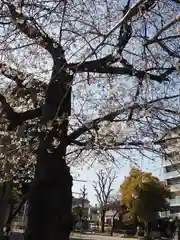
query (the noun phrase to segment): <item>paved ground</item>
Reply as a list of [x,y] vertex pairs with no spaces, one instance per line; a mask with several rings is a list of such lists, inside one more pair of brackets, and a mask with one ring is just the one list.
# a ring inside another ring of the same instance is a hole
[[10,240],[23,240],[23,234],[19,232],[13,232],[10,237]]
[[115,236],[111,237],[113,236],[109,236],[93,235],[81,235],[77,236],[73,236],[72,239],[75,240],[82,240],[80,239],[85,240],[131,240],[134,238],[124,238],[119,236]]
[[[122,238],[118,236],[118,237],[105,236],[95,235],[80,235],[76,236],[72,236],[71,239],[74,240],[124,240],[122,239],[127,240],[132,240],[129,238]],[[10,238],[10,240],[23,240],[23,236],[22,233],[18,232],[14,232],[14,234],[13,232]]]

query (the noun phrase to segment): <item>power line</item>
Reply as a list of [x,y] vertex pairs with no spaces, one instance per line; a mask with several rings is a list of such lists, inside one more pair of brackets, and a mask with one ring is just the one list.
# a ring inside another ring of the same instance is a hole
[[75,179],[72,181],[79,182],[92,183],[94,181],[82,180],[81,179],[77,180],[79,179]]
[[73,179],[73,181],[80,182],[88,182],[86,180],[82,180],[78,179],[80,180],[76,179]]
[[76,192],[72,192],[72,194],[76,194],[80,195],[81,193]]

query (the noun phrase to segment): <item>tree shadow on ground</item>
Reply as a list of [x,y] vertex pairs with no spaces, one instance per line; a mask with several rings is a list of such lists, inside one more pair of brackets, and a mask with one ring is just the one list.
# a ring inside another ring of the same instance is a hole
[[71,237],[70,240],[92,240],[94,239],[89,237],[87,238],[83,238],[79,237],[75,238],[77,237]]

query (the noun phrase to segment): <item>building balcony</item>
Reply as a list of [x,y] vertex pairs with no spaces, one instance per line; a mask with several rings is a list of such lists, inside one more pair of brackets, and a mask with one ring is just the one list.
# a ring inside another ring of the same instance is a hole
[[170,211],[163,211],[165,212],[161,212],[159,213],[161,218],[164,218],[169,216],[170,215]]
[[168,145],[168,147],[166,149],[166,154],[170,155],[168,156],[174,155],[178,155],[177,146],[176,148],[174,144],[172,145]]
[[180,184],[172,184],[174,185],[170,185],[170,190],[171,192],[175,192],[180,191]]
[[[164,178],[165,180],[175,178],[180,177],[180,172],[179,173],[176,169],[176,171],[166,172],[164,172]],[[180,169],[178,170],[180,171]]]
[[178,158],[179,159],[174,159],[168,160],[168,159],[163,162],[163,166],[165,167],[175,165],[180,163],[180,159]]
[[170,206],[180,206],[180,196],[177,196],[171,199],[169,199]]

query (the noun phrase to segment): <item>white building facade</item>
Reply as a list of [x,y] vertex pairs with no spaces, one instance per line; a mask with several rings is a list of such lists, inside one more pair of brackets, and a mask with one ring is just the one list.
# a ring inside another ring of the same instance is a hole
[[170,206],[170,210],[168,214],[168,215],[180,217],[180,152],[179,139],[177,140],[174,139],[170,142],[168,141],[166,149],[167,157],[163,165],[163,171],[164,179],[169,187],[173,195],[171,199],[169,199]]

